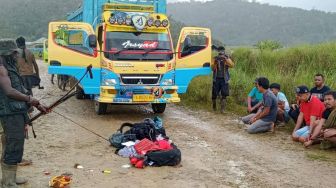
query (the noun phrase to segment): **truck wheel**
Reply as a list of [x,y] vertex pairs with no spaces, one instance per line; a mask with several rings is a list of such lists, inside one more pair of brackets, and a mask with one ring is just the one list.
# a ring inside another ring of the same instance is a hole
[[164,113],[164,112],[166,108],[166,103],[157,103],[159,104],[155,103],[150,104],[152,105],[152,108],[153,112],[159,114]]
[[95,101],[95,111],[97,115],[101,115],[106,114],[107,110],[107,103],[101,103],[97,101]]
[[76,99],[85,99],[85,94],[82,88],[78,86],[76,88],[76,97],[75,95]]

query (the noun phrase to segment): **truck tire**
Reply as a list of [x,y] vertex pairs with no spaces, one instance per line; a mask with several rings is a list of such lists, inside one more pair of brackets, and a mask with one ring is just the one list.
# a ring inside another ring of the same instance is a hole
[[159,114],[164,113],[164,112],[166,108],[166,103],[152,103],[151,106],[152,104],[152,109],[154,113]]
[[96,101],[95,102],[95,111],[97,115],[101,115],[106,114],[107,110],[107,105],[108,105],[107,103],[103,103]]
[[86,97],[84,92],[82,88],[78,86],[76,88],[76,97],[75,95],[76,99],[80,99],[78,100],[82,99],[85,99]]

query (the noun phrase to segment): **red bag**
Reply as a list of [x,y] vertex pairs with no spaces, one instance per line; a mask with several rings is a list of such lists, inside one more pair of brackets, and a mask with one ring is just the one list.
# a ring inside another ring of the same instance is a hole
[[155,151],[160,150],[159,146],[155,144],[155,143],[151,141],[146,138],[142,140],[139,143],[135,144],[134,149],[135,147],[136,152],[141,155],[145,155],[148,151]]

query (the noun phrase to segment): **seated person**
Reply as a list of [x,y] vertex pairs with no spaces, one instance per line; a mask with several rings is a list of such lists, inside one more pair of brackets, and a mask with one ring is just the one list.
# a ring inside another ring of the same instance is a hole
[[266,132],[272,130],[274,123],[276,120],[277,110],[278,108],[277,103],[277,99],[273,93],[269,90],[269,81],[267,78],[261,77],[257,79],[257,87],[259,91],[259,92],[263,93],[263,98],[262,107],[256,114],[254,113],[251,114],[242,118],[242,121],[246,124],[251,124],[247,126],[247,132],[251,134],[260,133]]
[[316,74],[314,78],[314,83],[315,87],[310,90],[310,93],[318,98],[323,102],[323,97],[324,99],[323,95],[324,93],[330,90],[330,88],[329,87],[325,85],[325,79],[323,75],[321,74]]
[[262,104],[263,95],[257,88],[257,83],[258,77],[254,82],[255,86],[250,92],[248,95],[247,101],[248,111],[250,113],[257,113],[258,109]]
[[[315,121],[319,120],[322,116],[322,114],[325,109],[324,105],[317,97],[312,95],[309,91],[308,87],[303,85],[304,86],[298,86],[296,89],[296,93],[300,102],[300,113],[294,129],[292,135],[293,140],[296,141],[304,142],[308,140],[308,138],[310,135],[310,131],[316,123]],[[304,119],[306,123],[302,128],[303,122]]]
[[[296,102],[295,104],[291,104],[290,109],[288,113],[291,118],[293,119],[294,123],[296,123],[299,115],[300,113],[300,101],[298,95],[296,95]],[[305,123],[304,121],[303,123]]]
[[[317,96],[323,103],[323,93],[324,93],[330,90],[331,89],[327,86],[325,86],[324,81],[325,80],[323,75],[321,74],[316,74],[314,78],[314,83],[315,87],[310,90],[310,93],[315,96]],[[292,104],[291,107],[290,111],[289,112],[289,116],[294,120],[295,124],[297,120],[300,112],[299,110],[299,106],[300,106],[298,99],[296,104]]]
[[276,83],[272,83],[270,86],[270,88],[274,95],[277,97],[278,103],[277,121],[280,122],[287,122],[289,121],[289,117],[288,113],[290,109],[288,101],[285,95],[285,94],[280,91],[280,84]]
[[[322,133],[322,136],[325,129],[325,124],[328,119],[328,118],[332,111],[336,109],[336,92],[334,91],[329,91],[325,93],[324,94],[324,104],[326,108],[324,111],[321,119],[316,121],[315,126],[314,126],[308,139],[305,143],[304,141],[304,146],[306,147],[310,146],[316,142],[317,144]],[[328,137],[328,130],[326,134]]]

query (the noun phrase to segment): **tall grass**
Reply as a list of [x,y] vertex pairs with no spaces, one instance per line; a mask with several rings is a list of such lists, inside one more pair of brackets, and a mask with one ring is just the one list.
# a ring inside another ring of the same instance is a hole
[[[315,74],[320,73],[324,74],[326,78],[326,83],[330,88],[335,88],[336,72],[336,43],[322,43],[324,44],[310,45],[305,45],[273,51],[260,51],[255,49],[243,48],[235,49],[232,55],[232,57],[236,64],[234,68],[230,69],[231,79],[230,83],[231,91],[230,89],[231,95],[228,100],[228,109],[240,114],[245,112],[243,107],[249,91],[254,87],[253,82],[256,77],[264,76],[268,78],[272,84],[273,81],[281,84],[281,89],[286,95],[289,101],[294,102],[294,88],[299,85],[306,85],[309,87],[313,87],[313,79]],[[199,77],[194,79],[188,89],[187,93],[181,96],[184,104],[194,107],[201,107],[210,109],[211,103],[212,76],[206,76],[204,77]]]

